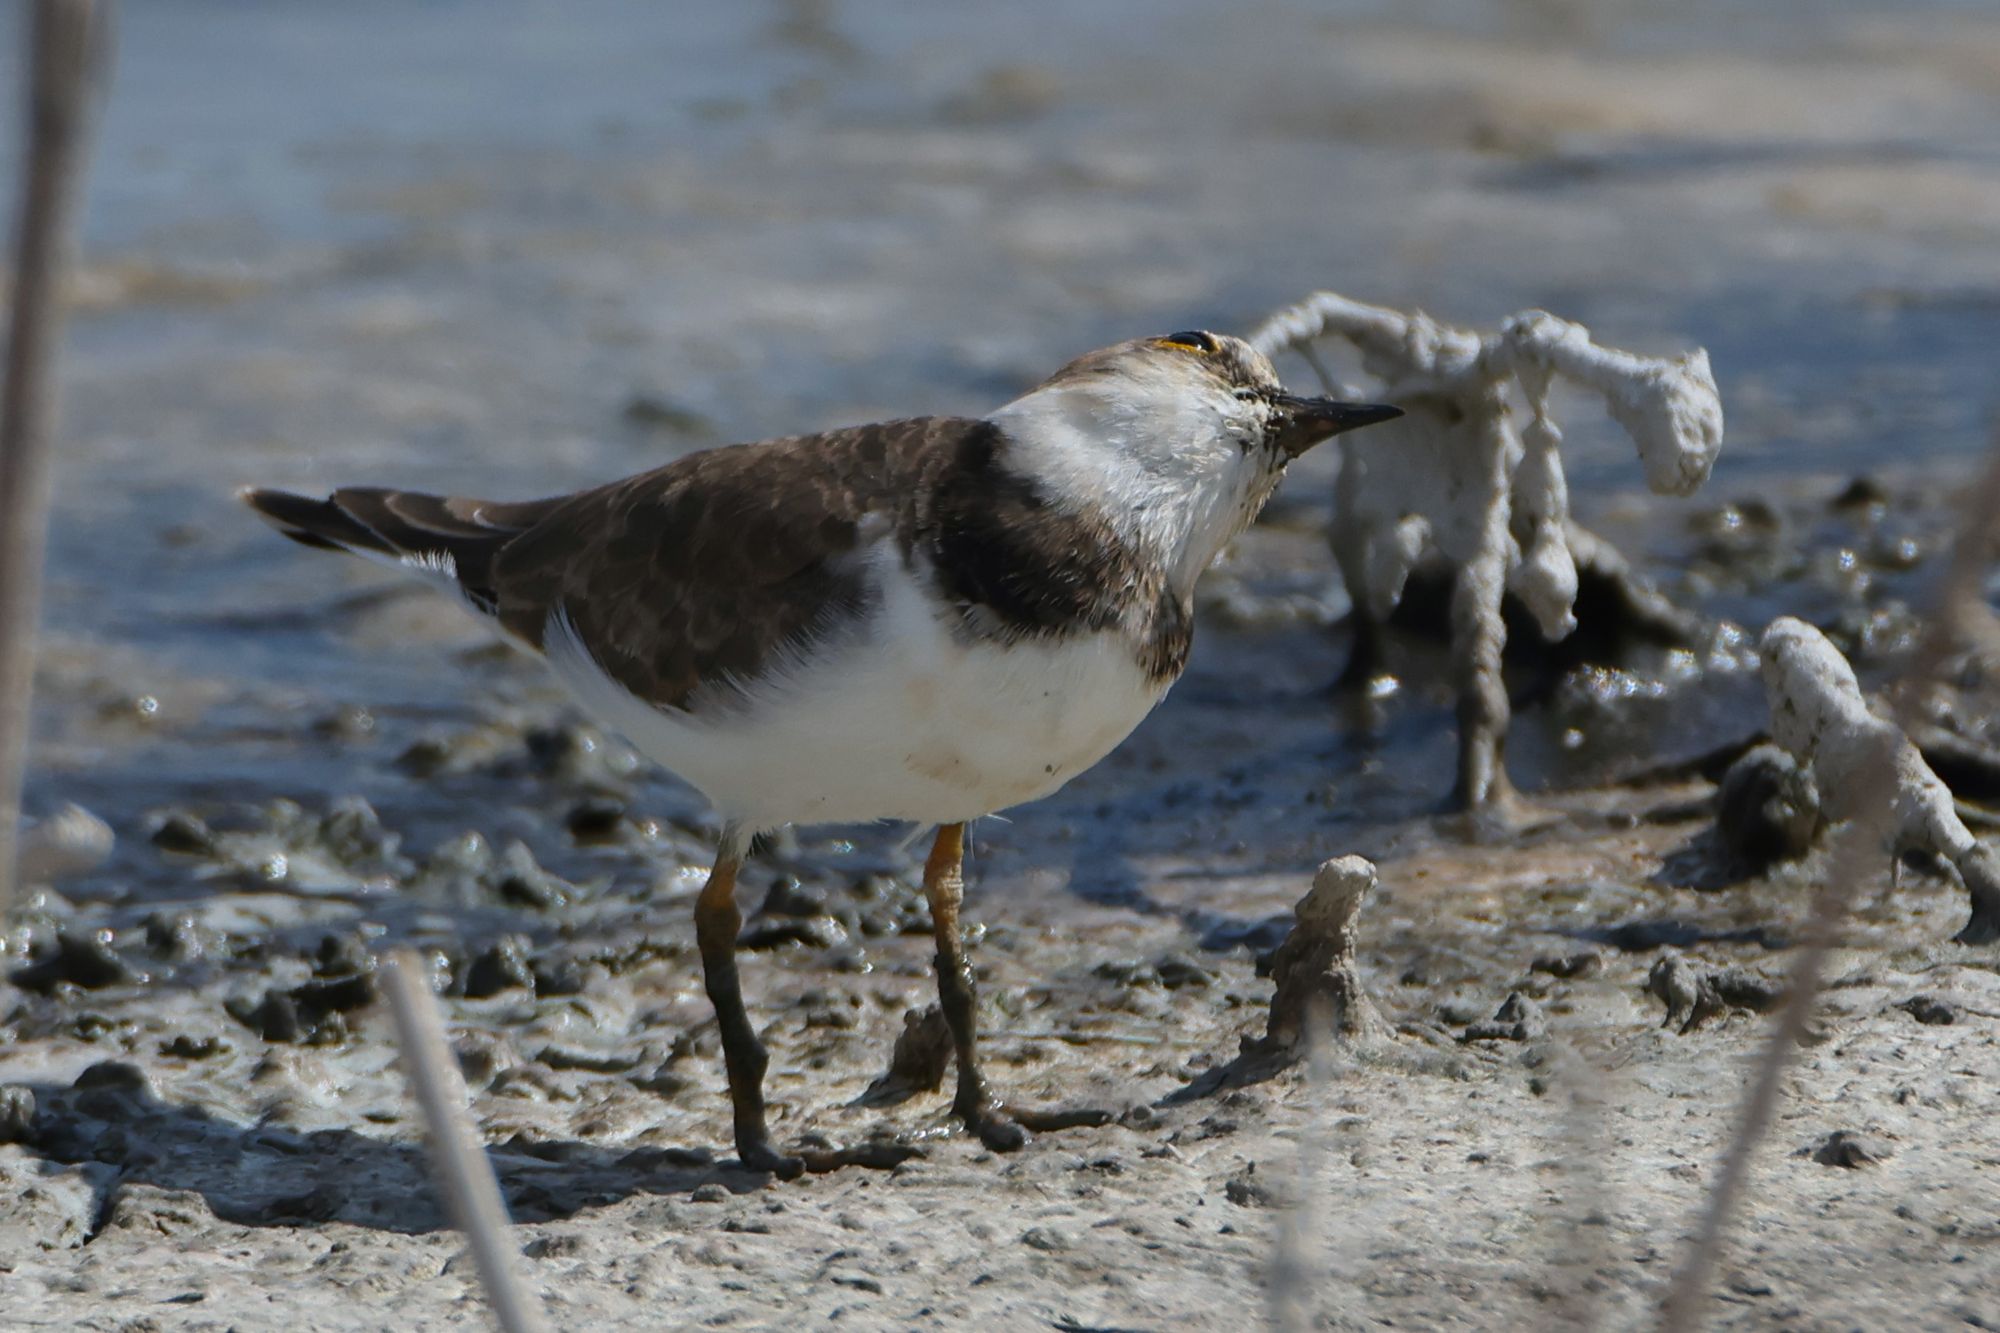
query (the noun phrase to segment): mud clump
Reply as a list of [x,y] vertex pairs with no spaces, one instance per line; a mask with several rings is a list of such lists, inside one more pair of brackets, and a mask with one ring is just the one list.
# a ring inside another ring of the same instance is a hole
[[91,990],[145,980],[144,976],[124,961],[114,950],[109,931],[89,932],[63,930],[58,933],[53,949],[46,955],[13,972],[9,980],[21,989],[47,995],[64,983]]
[[940,1006],[934,1004],[905,1011],[903,1030],[894,1043],[888,1069],[868,1087],[859,1101],[865,1105],[894,1105],[921,1093],[934,1092],[939,1089],[954,1057],[953,1038]]
[[531,964],[533,988],[538,997],[568,996],[582,994],[589,985],[589,970],[577,960],[551,957],[534,959]]
[[1953,1025],[1957,1020],[1960,1012],[1957,1007],[1933,995],[1924,994],[1915,996],[1893,1007],[1908,1013],[1916,1022],[1929,1026]]
[[469,999],[489,998],[511,989],[534,989],[536,985],[535,973],[528,956],[528,941],[522,936],[508,936],[495,942],[471,961],[464,976],[462,994]]
[[1818,1145],[1807,1150],[1814,1161],[1822,1165],[1848,1169],[1856,1169],[1878,1165],[1893,1155],[1893,1150],[1887,1142],[1878,1136],[1850,1130],[1839,1130],[1831,1133]]
[[1729,766],[1717,796],[1717,832],[1725,852],[1749,873],[1760,873],[1777,863],[1796,860],[1809,852],[1821,823],[1820,795],[1810,772],[1792,755],[1774,744],[1759,744]]
[[139,1066],[123,1060],[107,1060],[88,1066],[76,1076],[71,1088],[70,1109],[84,1116],[110,1121],[131,1118],[138,1110],[158,1105],[158,1100],[151,1079]]
[[819,950],[838,948],[857,939],[931,933],[931,923],[927,904],[921,894],[899,880],[883,875],[867,875],[850,883],[844,892],[804,883],[790,874],[777,878],[738,938],[739,947],[751,950],[771,950],[793,945]]
[[[1121,962],[1111,961],[1098,965],[1093,971],[1094,975],[1127,987],[1156,986],[1169,991],[1186,988],[1205,989],[1217,981],[1216,974],[1185,955],[1177,952],[1165,954],[1152,963]],[[1271,959],[1265,958],[1262,974],[1269,975]]]
[[1547,1019],[1540,1006],[1519,992],[1510,993],[1490,1019],[1470,1024],[1460,1037],[1460,1042],[1489,1041],[1536,1041],[1547,1035],[1548,1028]]
[[0,1086],[0,1144],[28,1142],[32,1138],[37,1110],[36,1096],[31,1088],[11,1086]]
[[494,903],[548,913],[566,907],[580,896],[575,886],[541,867],[527,844],[515,839],[497,854],[483,835],[470,830],[440,846],[405,883],[405,890],[416,898],[449,906],[470,907]]
[[185,1060],[204,1060],[228,1053],[231,1047],[215,1035],[196,1037],[182,1033],[158,1045],[162,1055]]
[[1325,862],[1316,873],[1312,889],[1297,903],[1297,924],[1273,954],[1270,969],[1276,984],[1267,1030],[1258,1048],[1265,1054],[1299,1051],[1312,1032],[1323,1031],[1350,1042],[1385,1034],[1388,1028],[1363,990],[1356,964],[1354,922],[1363,901],[1376,884],[1376,867],[1359,856],[1345,856]]
[[494,875],[493,891],[501,902],[540,912],[553,912],[567,906],[573,895],[572,886],[540,867],[525,844],[514,841],[503,853]]
[[203,820],[189,812],[174,810],[160,816],[151,834],[151,842],[159,850],[177,855],[198,856],[214,855],[218,845],[216,835]]
[[1530,964],[1530,970],[1565,980],[1592,977],[1604,970],[1604,959],[1602,954],[1590,949],[1571,953],[1547,955],[1538,957]]
[[184,964],[198,961],[206,955],[214,942],[200,927],[193,915],[188,913],[159,911],[148,916],[144,927],[147,947],[157,959],[172,964]]
[[345,1013],[365,1007],[374,1002],[377,995],[376,981],[372,972],[362,971],[347,975],[332,977],[315,977],[290,991],[290,999],[305,1014],[318,1015],[334,1012]]
[[371,963],[368,969],[332,976],[316,976],[291,989],[270,988],[254,1004],[244,996],[225,1001],[224,1007],[231,1017],[269,1042],[326,1045],[339,1044],[350,1035],[345,1015],[373,1003],[378,995],[377,986]]
[[565,827],[573,839],[580,845],[603,845],[617,841],[627,824],[628,812],[624,802],[610,796],[592,795],[580,800],[570,808],[564,819]]
[[847,942],[849,935],[847,928],[836,918],[821,910],[799,913],[771,912],[768,907],[746,926],[739,937],[738,946],[746,950],[773,950],[795,944],[810,949],[828,949]]
[[1656,962],[1647,979],[1646,992],[1662,1000],[1667,1009],[1662,1027],[1676,1027],[1682,1035],[1691,1032],[1710,1020],[1733,1009],[1765,1014],[1776,1009],[1785,999],[1784,988],[1771,980],[1737,969],[1714,969],[1696,966],[1679,954],[1669,952]]
[[1269,1173],[1259,1175],[1257,1162],[1250,1162],[1244,1171],[1224,1182],[1224,1195],[1228,1202],[1243,1208],[1294,1208],[1299,1201],[1297,1189],[1274,1179]]
[[1872,802],[1889,798],[1893,817],[1891,839],[1894,852],[1925,851],[1950,863],[1958,872],[1969,899],[1970,917],[1954,939],[1961,944],[1980,945],[2000,940],[2000,856],[1973,835],[1957,811],[1953,795],[1896,722],[1872,711],[1850,663],[1820,631],[1796,618],[1781,615],[1766,628],[1759,646],[1774,739],[1811,769],[1824,798],[1829,820],[1873,817]]

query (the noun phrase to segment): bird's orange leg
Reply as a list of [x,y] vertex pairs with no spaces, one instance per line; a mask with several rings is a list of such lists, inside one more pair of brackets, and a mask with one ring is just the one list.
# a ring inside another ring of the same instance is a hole
[[736,963],[736,946],[742,919],[733,894],[748,838],[735,826],[724,832],[713,869],[696,902],[695,923],[706,988],[716,1013],[732,1103],[735,1140],[740,1161],[747,1170],[770,1172],[785,1180],[807,1171],[826,1172],[852,1165],[887,1169],[922,1153],[918,1147],[900,1142],[876,1141],[853,1146],[813,1149],[794,1155],[780,1154],[773,1146],[767,1131],[763,1084],[769,1055],[751,1024],[743,999]]
[[705,986],[716,1013],[732,1102],[735,1140],[741,1162],[748,1169],[772,1172],[788,1180],[804,1170],[803,1159],[781,1155],[772,1147],[767,1130],[762,1084],[769,1056],[751,1024],[742,996],[735,955],[742,919],[733,894],[746,840],[733,828],[724,833],[713,868],[696,902],[695,917],[697,939],[703,965]]
[[925,866],[924,885],[932,917],[937,949],[935,963],[941,1008],[953,1037],[957,1069],[957,1087],[953,1110],[988,1148],[998,1152],[1014,1151],[1027,1143],[1029,1129],[1046,1130],[1107,1124],[1112,1118],[1108,1111],[1094,1109],[1034,1111],[1004,1105],[994,1098],[978,1065],[976,1045],[977,1006],[973,975],[964,951],[959,914],[963,890],[964,824],[942,825],[937,834]]

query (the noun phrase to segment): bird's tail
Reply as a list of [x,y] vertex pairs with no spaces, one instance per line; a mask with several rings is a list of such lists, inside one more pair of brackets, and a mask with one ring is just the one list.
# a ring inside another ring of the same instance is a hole
[[237,495],[283,535],[310,547],[341,551],[450,579],[477,608],[491,612],[494,602],[491,575],[494,559],[507,543],[535,526],[561,502],[557,499],[514,503],[494,502],[379,488],[343,487],[322,500],[274,489],[244,487]]

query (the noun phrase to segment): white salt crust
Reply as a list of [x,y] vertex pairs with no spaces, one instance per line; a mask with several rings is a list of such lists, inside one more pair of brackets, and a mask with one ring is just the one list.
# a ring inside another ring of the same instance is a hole
[[[1265,355],[1309,348],[1320,337],[1341,337],[1358,349],[1363,370],[1381,382],[1380,396],[1406,409],[1405,417],[1341,439],[1334,548],[1348,591],[1359,612],[1379,623],[1397,606],[1410,572],[1428,549],[1438,550],[1458,571],[1450,613],[1461,700],[1459,799],[1474,810],[1504,800],[1509,790],[1500,756],[1509,712],[1499,673],[1505,638],[1500,599],[1511,588],[1529,608],[1546,638],[1561,639],[1574,629],[1578,580],[1559,428],[1547,409],[1550,385],[1557,376],[1596,393],[1634,442],[1650,490],[1685,497],[1706,481],[1721,446],[1724,416],[1705,350],[1670,360],[1642,357],[1593,343],[1586,328],[1538,310],[1517,314],[1489,336],[1443,324],[1419,312],[1401,312],[1322,292],[1272,315],[1247,337]],[[1528,421],[1517,431],[1509,402],[1509,382],[1519,386]]]

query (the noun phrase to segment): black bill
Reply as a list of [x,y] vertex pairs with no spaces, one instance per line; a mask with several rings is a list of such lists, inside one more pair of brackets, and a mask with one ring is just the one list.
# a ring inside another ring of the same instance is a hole
[[1297,457],[1313,446],[1335,435],[1403,416],[1402,409],[1389,405],[1352,403],[1326,398],[1309,398],[1280,393],[1271,397],[1274,411],[1269,424],[1267,437],[1290,457]]

